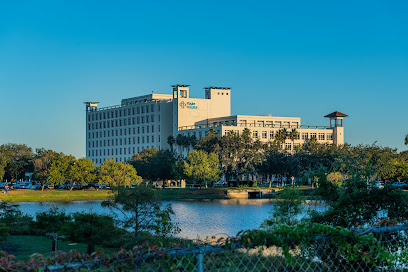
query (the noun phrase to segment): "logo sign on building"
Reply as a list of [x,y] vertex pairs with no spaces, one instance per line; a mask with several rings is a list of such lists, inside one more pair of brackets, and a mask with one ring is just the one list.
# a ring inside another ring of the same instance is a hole
[[183,110],[184,108],[191,109],[197,109],[197,107],[196,103],[192,102],[186,102],[182,101],[180,104],[180,106]]

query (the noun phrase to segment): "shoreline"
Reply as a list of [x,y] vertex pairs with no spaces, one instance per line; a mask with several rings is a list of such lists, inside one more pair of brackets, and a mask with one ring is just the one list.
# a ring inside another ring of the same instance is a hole
[[[95,190],[72,190],[74,191],[55,189],[47,189],[43,191],[26,189],[14,189],[5,194],[4,190],[0,191],[0,202],[8,202],[12,203],[19,202],[60,202],[83,201],[87,201],[108,200],[112,195],[112,191],[107,189],[94,191]],[[155,191],[157,198],[164,201],[175,200],[202,200],[225,199],[248,199],[245,197],[235,197],[232,195],[226,193],[227,190],[235,191],[254,190],[265,190],[265,188],[253,188],[204,188],[200,189],[182,188],[175,188],[155,189]],[[306,187],[300,188],[302,190],[306,200],[317,200],[311,194],[313,189]],[[274,195],[270,197],[265,197],[262,199],[279,199],[279,195]]]

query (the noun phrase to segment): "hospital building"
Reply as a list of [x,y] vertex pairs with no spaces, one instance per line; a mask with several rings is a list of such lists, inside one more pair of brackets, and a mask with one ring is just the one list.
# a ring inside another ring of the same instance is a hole
[[[148,148],[166,149],[170,148],[166,140],[171,134],[175,139],[178,134],[189,136],[195,136],[197,140],[205,136],[207,131],[212,128],[216,130],[219,136],[226,135],[232,131],[239,134],[246,128],[250,129],[253,138],[262,141],[273,141],[277,131],[283,128],[289,130],[296,129],[299,137],[293,141],[289,140],[281,147],[291,152],[299,145],[303,144],[313,137],[320,143],[326,143],[338,145],[344,144],[344,135],[343,118],[348,116],[338,111],[324,116],[330,118],[330,126],[302,126],[300,117],[281,117],[266,115],[259,116],[237,115],[231,115],[231,89],[227,87],[218,87],[212,86],[204,88],[204,98],[191,98],[189,85],[172,85],[172,94],[159,94],[153,93],[137,97],[122,99],[120,105],[105,107],[98,107],[98,102],[84,102],[86,106],[86,157],[92,160],[98,165],[102,164],[107,158],[114,158],[118,161],[127,161],[136,153]],[[187,154],[189,147],[180,147],[179,152]]]

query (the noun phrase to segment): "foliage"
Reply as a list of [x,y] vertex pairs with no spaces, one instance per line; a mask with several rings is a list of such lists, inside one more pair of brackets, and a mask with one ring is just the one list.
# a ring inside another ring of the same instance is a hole
[[328,207],[326,211],[319,213],[315,211],[312,212],[312,221],[335,226],[352,227],[371,226],[379,222],[382,218],[387,217],[391,219],[395,219],[399,222],[405,222],[408,218],[408,199],[401,191],[390,185],[386,185],[382,190],[375,186],[371,186],[366,175],[358,175],[344,181],[343,186],[335,186],[332,182],[328,181],[325,173],[322,170],[318,175],[318,180],[319,187],[316,193],[327,201]]
[[[162,211],[161,203],[155,196],[153,189],[142,185],[140,185],[133,188],[118,188],[115,192],[114,196],[112,200],[102,202],[102,206],[110,208],[113,214],[120,213],[123,218],[117,221],[125,228],[131,228],[134,232],[134,244],[138,246],[141,242],[141,238],[144,233],[151,233],[159,228],[162,219],[169,220],[170,217],[163,216],[163,212],[168,212],[168,215],[172,214],[168,208]],[[162,236],[164,230],[167,228],[161,228]]]
[[54,158],[51,163],[48,169],[48,172],[47,183],[54,186],[57,185],[61,185],[66,183],[70,181],[72,181],[72,173],[70,170],[71,166],[75,161],[75,157],[71,156],[73,155],[68,155],[68,156],[63,153],[58,153]]
[[0,242],[2,242],[7,240],[7,236],[11,235],[10,234],[10,228],[4,223],[0,223]]
[[77,212],[72,215],[73,220],[66,223],[64,227],[64,233],[67,234],[70,240],[73,241],[86,243],[88,245],[87,249],[87,253],[90,254],[94,252],[96,244],[102,244],[116,238],[115,237],[117,232],[115,227],[113,217],[105,215],[100,215],[92,212],[90,213],[79,213]]
[[96,174],[95,163],[91,160],[87,158],[81,158],[71,163],[69,171],[73,182],[71,187],[71,191],[77,182],[78,183],[82,185],[86,185],[88,183],[94,182],[97,178]]
[[189,180],[194,182],[197,181],[201,189],[203,184],[208,182],[213,183],[219,179],[219,175],[221,171],[219,169],[219,163],[218,156],[214,153],[208,153],[196,150],[194,150],[188,154],[186,159],[184,162],[183,171],[185,175]]
[[[322,261],[339,262],[338,264],[344,260],[348,260],[352,266],[359,267],[366,264],[373,266],[381,262],[385,262],[390,256],[388,252],[372,234],[364,235],[360,235],[345,228],[326,225],[315,223],[304,223],[293,226],[283,224],[277,225],[266,230],[252,230],[244,231],[239,233],[236,241],[247,247],[267,246],[266,247],[276,246],[283,248],[283,254],[287,262],[291,263],[293,257],[290,251],[295,248],[302,248],[306,250],[310,249]],[[313,246],[315,243],[321,250],[317,252]],[[226,244],[231,247],[231,242]]]
[[176,223],[173,223],[171,216],[175,214],[170,203],[164,207],[164,208],[160,210],[156,219],[154,230],[155,235],[157,236],[162,245],[165,245],[173,235],[177,234],[181,232],[181,230],[178,225],[180,224]]
[[32,222],[31,226],[31,230],[38,235],[44,235],[48,233],[57,233],[61,234],[63,226],[72,220],[71,216],[66,214],[65,212],[55,207],[51,207],[48,211],[42,212],[36,214],[36,220]]
[[129,164],[126,164],[121,162],[117,162],[112,158],[104,161],[102,165],[98,167],[98,170],[100,183],[113,187],[124,186],[130,186],[132,183],[139,184],[142,182],[142,177],[138,176],[136,171],[134,167]]
[[2,181],[5,174],[5,169],[7,165],[7,160],[5,156],[0,155],[0,181]]
[[31,229],[29,228],[32,223],[33,219],[31,216],[23,214],[19,209],[18,205],[12,204],[5,202],[0,202],[0,223],[3,223],[8,228],[11,235],[26,234],[30,233]]
[[166,180],[174,178],[174,174],[172,170],[176,161],[176,157],[175,153],[169,150],[157,150],[157,148],[150,149],[145,149],[141,152],[133,155],[132,159],[129,162],[137,171],[140,176],[144,179],[151,180]]
[[24,144],[19,144],[9,143],[7,144],[0,145],[0,157],[3,157],[2,161],[5,159],[7,163],[5,169],[4,175],[6,179],[11,180],[16,180],[24,178],[25,172],[32,172],[33,168],[31,160],[33,155],[31,148]]
[[272,226],[276,224],[280,224],[295,225],[298,223],[297,216],[303,212],[302,204],[304,203],[303,198],[299,190],[296,187],[288,186],[280,191],[279,198],[274,204],[274,208],[271,214],[271,218],[267,220],[263,223],[264,227]]
[[34,158],[33,159],[34,173],[34,177],[33,177],[35,180],[40,182],[42,186],[42,190],[44,190],[44,186],[48,179],[49,175],[49,168],[52,162],[58,155],[59,154],[51,150],[46,150],[42,148],[40,149],[36,149],[36,154]]

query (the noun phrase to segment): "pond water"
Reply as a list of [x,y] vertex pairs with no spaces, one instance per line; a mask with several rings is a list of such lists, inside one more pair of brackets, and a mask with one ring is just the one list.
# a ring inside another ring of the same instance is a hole
[[[192,239],[198,238],[203,239],[207,237],[222,235],[235,236],[238,232],[242,230],[259,228],[262,222],[269,217],[274,205],[275,200],[263,199],[230,199],[218,200],[194,200],[172,201],[163,201],[164,205],[171,203],[175,214],[173,218],[175,222],[178,222],[181,229],[179,236]],[[22,212],[34,216],[38,212],[42,212],[46,211],[51,207],[57,207],[63,210],[67,213],[82,212],[94,212],[100,214],[110,214],[109,209],[101,207],[101,201],[74,201],[72,202],[26,202],[18,203]],[[312,208],[318,210],[324,210],[324,205],[313,203]]]

